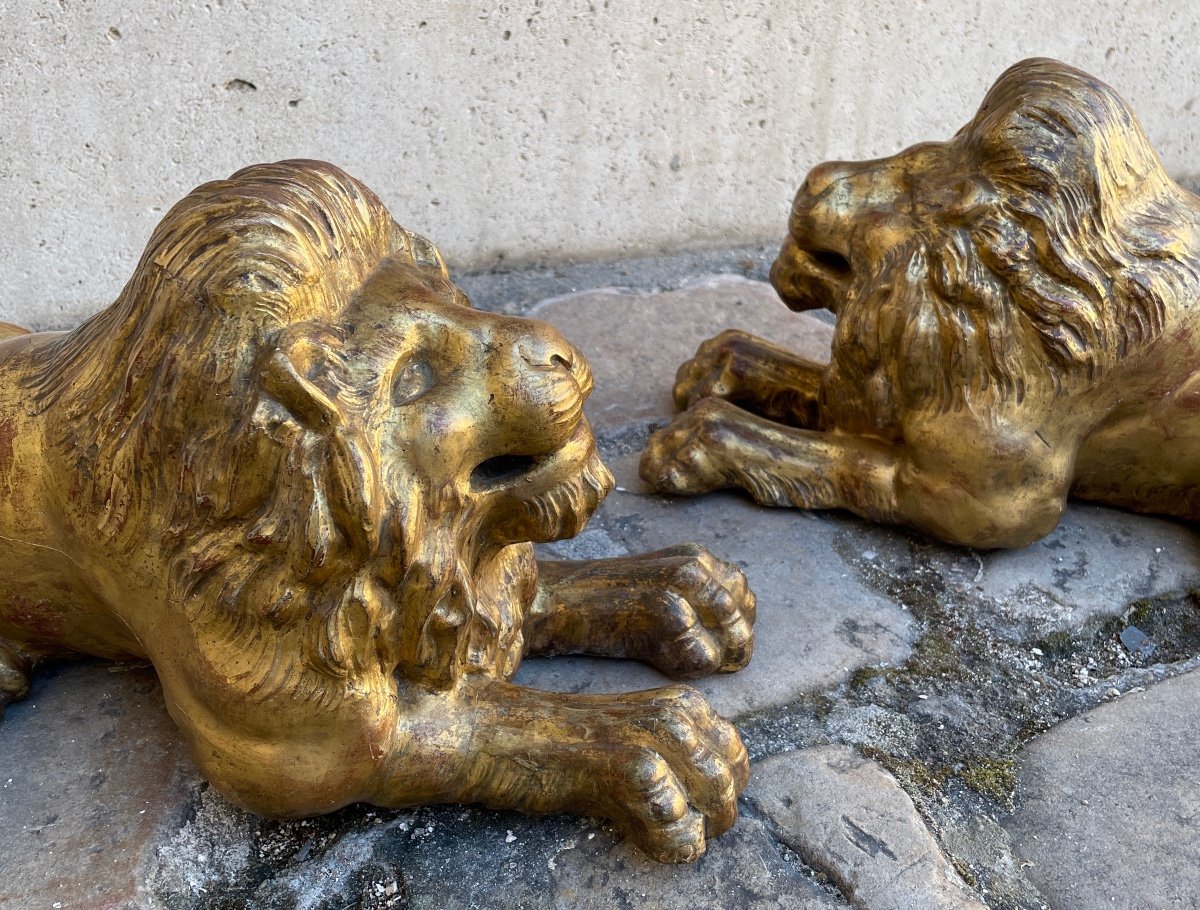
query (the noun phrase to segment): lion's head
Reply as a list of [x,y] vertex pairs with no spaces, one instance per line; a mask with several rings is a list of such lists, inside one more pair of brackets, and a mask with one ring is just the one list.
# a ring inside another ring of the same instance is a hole
[[793,310],[827,306],[839,316],[827,385],[856,392],[840,398],[859,402],[860,413],[841,415],[845,422],[878,431],[893,428],[896,411],[912,407],[951,408],[1026,395],[1026,383],[1037,382],[1053,394],[1073,384],[1094,382],[1130,353],[1159,336],[1172,310],[1200,290],[1200,272],[1192,250],[1200,223],[1196,199],[1170,180],[1130,108],[1110,87],[1079,71],[1052,60],[1032,59],[1011,67],[992,87],[975,117],[949,142],[919,144],[884,160],[825,163],[813,169],[795,199],[786,242],[772,270],[772,283]]
[[[118,302],[54,344],[32,386],[36,402],[61,430],[51,441],[76,477],[65,508],[98,529],[107,552],[118,553],[160,535],[169,600],[258,656],[251,670],[264,697],[277,687],[310,687],[313,700],[322,698],[321,677],[337,677],[380,666],[441,684],[475,662],[497,663],[520,644],[507,603],[474,591],[476,562],[510,544],[567,537],[579,530],[612,482],[599,460],[581,407],[592,383],[583,357],[547,324],[476,311],[450,280],[434,245],[396,225],[376,195],[337,168],[315,161],[290,161],[252,167],[194,190],[163,218]],[[311,674],[306,684],[274,658],[285,642],[303,655]]]

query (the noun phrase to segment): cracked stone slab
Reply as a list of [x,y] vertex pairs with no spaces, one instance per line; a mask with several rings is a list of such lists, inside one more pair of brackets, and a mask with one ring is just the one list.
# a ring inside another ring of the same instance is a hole
[[988,554],[984,576],[979,585],[982,595],[997,604],[1015,605],[1016,610],[1029,603],[1028,592],[1039,591],[1064,609],[1061,620],[1077,627],[1114,601],[1127,602],[1196,584],[1200,577],[1200,541],[1192,529],[1180,522],[1079,502],[1056,530],[1047,537],[1026,549]]
[[533,907],[560,910],[589,910],[614,907],[651,907],[672,910],[848,910],[847,904],[824,889],[760,820],[743,816],[734,828],[710,842],[708,851],[691,866],[666,866],[643,857],[596,820],[562,816],[539,818],[460,807],[433,807],[404,812],[347,809],[331,818],[281,823],[263,822],[225,803],[212,789],[200,784],[194,816],[180,829],[164,834],[139,910],[207,908],[204,895],[222,893],[256,910],[299,907],[431,910],[526,910]]
[[771,836],[761,821],[743,816],[735,827],[710,843],[708,852],[691,867],[662,866],[615,845],[603,853],[575,851],[558,856],[553,901],[546,904],[558,910],[606,910],[613,907],[632,908],[652,907],[658,910],[729,910],[746,907],[755,910],[835,910],[848,907],[843,901],[824,892],[787,854],[787,850]]
[[204,895],[223,893],[231,905],[273,910],[297,907],[432,910],[526,910],[530,908],[585,910],[615,907],[652,907],[670,910],[847,910],[849,905],[820,885],[759,819],[743,816],[732,830],[710,842],[708,851],[691,866],[666,866],[643,857],[595,820],[563,816],[539,818],[460,807],[423,808],[406,812],[345,810],[332,818],[280,823],[263,822],[228,805],[207,786],[200,785],[193,815],[184,826],[164,837],[141,908],[207,908]]
[[1181,522],[1074,501],[1058,527],[1045,538],[1021,550],[980,554],[983,570],[977,582],[968,570],[946,572],[951,584],[963,590],[972,589],[1016,621],[1034,620],[1049,630],[1073,630],[1121,605],[1200,583],[1200,541],[1193,530]]
[[1034,634],[1073,633],[1099,618],[1119,614],[1136,601],[1200,585],[1200,538],[1184,523],[1072,500],[1057,528],[1040,541],[1018,550],[980,551],[937,544],[913,533],[883,526],[858,525],[834,543],[839,554],[859,571],[880,570],[891,578],[903,579],[925,570],[936,572],[947,591],[968,597],[986,607],[995,619]]
[[1021,753],[1017,812],[1004,823],[1028,867],[1026,873],[1056,910],[1180,910],[1196,907],[1200,888],[1200,773],[1197,769],[1196,748],[1200,738],[1200,671],[1193,671],[1139,692],[1132,692],[1065,723],[1032,740]]
[[988,910],[968,888],[941,851],[913,803],[894,778],[878,764],[843,746],[824,746],[775,756],[758,763],[747,796],[767,816],[779,835],[807,864],[828,875],[857,908],[866,910]]

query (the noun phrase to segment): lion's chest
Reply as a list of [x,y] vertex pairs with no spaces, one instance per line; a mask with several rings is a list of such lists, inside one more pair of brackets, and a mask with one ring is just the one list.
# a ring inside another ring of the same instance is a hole
[[517,671],[524,650],[523,625],[526,610],[535,596],[537,573],[532,544],[525,543],[508,546],[483,556],[477,562],[474,576],[475,590],[475,620],[467,645],[467,670],[508,679]]

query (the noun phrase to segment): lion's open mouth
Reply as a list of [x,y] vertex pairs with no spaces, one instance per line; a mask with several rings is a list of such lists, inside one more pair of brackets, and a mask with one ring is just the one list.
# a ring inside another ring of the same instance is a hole
[[470,481],[473,492],[481,494],[495,493],[520,500],[528,500],[556,486],[564,480],[575,476],[585,467],[595,451],[595,442],[587,420],[580,419],[574,432],[564,444],[552,452],[538,456],[511,454],[494,456],[483,461],[472,471]]
[[473,490],[477,492],[485,492],[515,481],[532,472],[542,460],[538,457],[523,455],[499,455],[488,459],[477,466],[472,473],[470,481]]
[[555,452],[536,457],[507,455],[490,458],[479,465],[471,475],[472,490],[492,498],[497,534],[510,541],[523,540],[545,541],[572,536],[580,530],[614,484],[611,476],[598,457],[592,432],[586,420],[581,420],[572,437]]
[[853,268],[848,258],[835,250],[814,246],[801,246],[789,235],[770,271],[770,280],[785,304],[794,311],[825,308],[835,312],[849,282],[853,275]]

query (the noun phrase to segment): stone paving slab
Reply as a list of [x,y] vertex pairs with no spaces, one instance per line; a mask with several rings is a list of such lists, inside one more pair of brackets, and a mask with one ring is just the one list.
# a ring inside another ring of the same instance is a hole
[[187,765],[177,730],[167,714],[155,672],[90,662],[37,674],[28,700],[10,706],[0,726],[0,884],[0,909],[13,910],[28,908],[123,908],[136,897],[140,877],[137,870],[151,858],[160,825],[178,825],[186,813],[186,803],[175,784],[182,765]]
[[808,314],[795,314],[788,310],[768,283],[731,276],[716,276],[693,283],[679,290],[654,294],[605,289],[588,291],[549,300],[533,308],[529,315],[552,323],[583,350],[594,372],[595,388],[585,408],[599,435],[650,419],[665,419],[675,412],[671,391],[678,366],[693,355],[701,342],[730,327],[767,337],[799,354],[824,362],[828,360],[834,326]]
[[1191,527],[1179,522],[1083,503],[1073,503],[1065,520],[1052,534],[1032,546],[1016,551],[1000,551],[983,555],[978,581],[968,572],[946,573],[952,584],[964,590],[974,585],[979,595],[991,601],[997,610],[1018,621],[1035,620],[1045,631],[1074,629],[1122,604],[1200,583],[1200,539]]
[[771,820],[779,836],[807,862],[831,876],[854,905],[865,910],[986,910],[986,906],[970,891],[940,849],[911,800],[892,775],[851,748],[826,746],[777,755],[758,764],[747,797]]
[[1055,910],[1189,910],[1200,907],[1200,761],[1196,758],[1200,734],[1200,671],[1193,671],[1139,692],[1133,692],[1069,721],[1031,741],[1020,758],[1019,810],[1006,823],[1029,875]]
[[889,527],[860,524],[838,544],[845,561],[862,568],[870,565],[897,579],[921,570],[936,572],[947,595],[961,595],[986,606],[994,619],[1026,634],[1047,635],[1057,632],[1075,632],[1107,616],[1118,615],[1135,602],[1200,585],[1200,538],[1188,524],[1072,500],[1057,528],[1040,541],[1019,550],[982,551],[946,546]]
[[843,900],[826,892],[796,863],[794,855],[768,831],[761,820],[743,816],[736,827],[721,837],[693,867],[666,867],[635,855],[622,845],[613,845],[603,853],[577,850],[559,855],[553,902],[548,904],[558,910],[606,910],[613,907],[650,908],[657,910],[725,910],[744,907],[759,910],[835,910],[848,907]]

